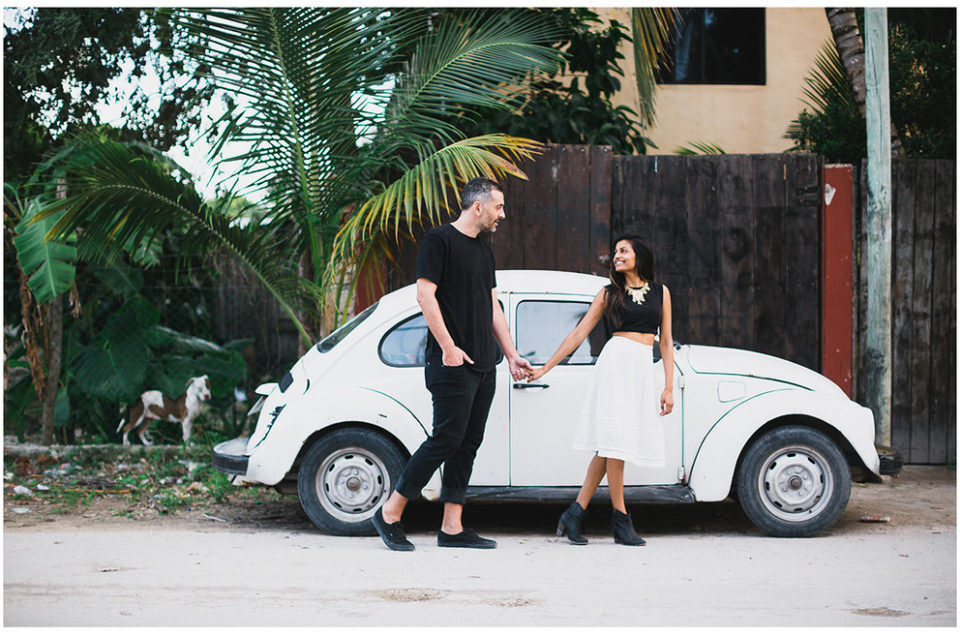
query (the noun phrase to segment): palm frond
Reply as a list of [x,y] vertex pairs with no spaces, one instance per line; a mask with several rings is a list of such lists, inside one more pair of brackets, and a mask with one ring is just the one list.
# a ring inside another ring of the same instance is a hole
[[[500,180],[507,175],[527,179],[517,164],[542,152],[541,144],[531,140],[498,134],[491,134],[467,139],[450,144],[436,151],[361,205],[348,219],[336,236],[324,278],[330,284],[344,280],[345,269],[351,266],[358,270],[371,258],[373,245],[384,246],[384,240],[390,232],[396,242],[402,232],[418,224],[439,223],[443,212],[454,213],[456,201],[451,205],[451,191],[459,185],[479,175]],[[357,280],[355,276],[347,298],[352,297]]]
[[674,33],[677,19],[677,9],[645,7],[636,7],[631,10],[631,18],[635,73],[639,98],[639,108],[642,126],[647,127],[654,123],[655,116],[657,68]]
[[689,146],[679,146],[674,149],[674,154],[683,155],[704,155],[727,154],[725,150],[718,145],[705,142],[689,142]]
[[421,38],[413,57],[402,73],[384,117],[390,135],[415,133],[426,135],[439,135],[448,141],[459,137],[458,132],[443,121],[453,105],[460,109],[475,107],[509,109],[516,106],[528,83],[522,79],[530,73],[555,72],[561,60],[560,52],[546,45],[558,36],[557,29],[536,12],[514,10],[498,13],[495,19],[476,11],[464,13],[463,20],[446,22],[433,34]]
[[128,245],[148,244],[175,225],[183,227],[186,233],[178,258],[182,263],[217,246],[225,247],[244,263],[276,298],[307,339],[307,332],[294,311],[305,304],[294,265],[280,255],[288,253],[276,231],[250,224],[244,228],[233,222],[224,214],[229,205],[229,198],[208,205],[193,187],[180,181],[168,172],[165,165],[127,145],[109,141],[91,140],[79,143],[61,166],[69,176],[66,180],[68,197],[49,204],[36,214],[38,219],[62,215],[46,233],[46,241],[82,231],[82,239],[78,245],[78,257],[96,263],[112,263]]
[[805,97],[803,102],[815,112],[821,113],[825,111],[828,104],[835,103],[843,104],[848,107],[856,107],[851,88],[835,45],[832,39],[824,43],[815,60],[814,66],[804,79],[805,86],[803,90]]

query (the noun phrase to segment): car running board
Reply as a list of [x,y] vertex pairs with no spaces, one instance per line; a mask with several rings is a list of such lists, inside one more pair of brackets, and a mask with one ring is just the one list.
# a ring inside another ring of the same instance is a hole
[[[466,497],[474,501],[494,501],[567,502],[576,499],[580,487],[539,487],[467,487]],[[624,500],[630,503],[661,503],[666,504],[695,503],[696,499],[692,490],[686,486],[676,484],[672,485],[631,486],[624,487]],[[606,486],[598,488],[592,501],[610,503],[608,490]]]

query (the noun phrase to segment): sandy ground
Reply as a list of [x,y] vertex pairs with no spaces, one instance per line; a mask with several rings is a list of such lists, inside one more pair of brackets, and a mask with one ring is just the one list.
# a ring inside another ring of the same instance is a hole
[[[878,485],[854,486],[845,516],[828,534],[812,539],[776,539],[760,535],[734,503],[633,507],[634,524],[649,544],[639,549],[615,545],[608,532],[609,506],[591,507],[586,531],[591,545],[575,547],[551,535],[562,507],[551,505],[468,505],[465,521],[500,543],[496,551],[438,549],[435,534],[441,508],[428,502],[412,506],[405,520],[417,549],[414,553],[391,553],[376,537],[350,538],[319,535],[304,517],[294,497],[262,504],[246,502],[218,509],[136,519],[116,517],[94,505],[79,515],[14,515],[4,506],[4,626],[473,626],[956,626],[956,473],[948,467],[907,466],[901,476]],[[861,523],[864,515],[890,516],[888,523]]]

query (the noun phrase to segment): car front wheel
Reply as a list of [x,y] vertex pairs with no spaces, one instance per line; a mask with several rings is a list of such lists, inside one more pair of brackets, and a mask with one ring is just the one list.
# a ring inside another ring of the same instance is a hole
[[849,500],[851,485],[850,469],[842,452],[828,436],[814,429],[803,426],[788,426],[769,431],[755,441],[744,456],[737,481],[737,492],[741,507],[752,522],[769,535],[784,537],[806,537],[813,536],[829,528],[840,518]]
[[384,436],[374,431],[358,428],[345,428],[325,435],[314,442],[303,457],[298,474],[298,493],[301,505],[308,518],[323,532],[336,535],[358,536],[375,534],[371,519],[375,511],[393,489],[403,467],[403,456],[396,446]]

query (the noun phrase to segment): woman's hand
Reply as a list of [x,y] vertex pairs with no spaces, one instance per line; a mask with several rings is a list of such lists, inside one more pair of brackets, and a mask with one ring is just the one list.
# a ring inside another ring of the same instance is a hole
[[660,400],[661,411],[660,414],[662,416],[668,414],[673,411],[674,402],[672,389],[668,388],[662,392]]
[[527,378],[527,382],[532,382],[540,379],[547,372],[542,365],[541,367],[534,368],[532,372],[530,372]]

